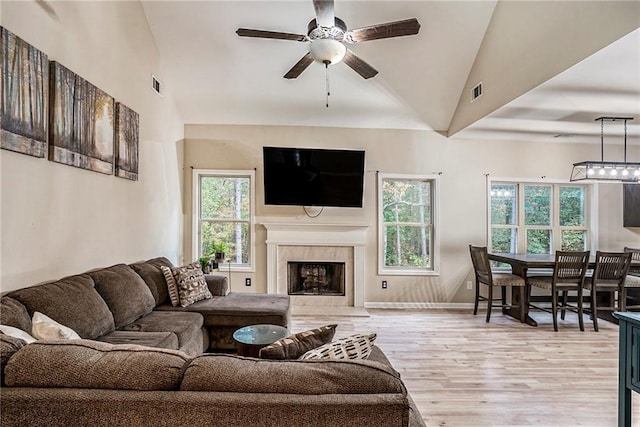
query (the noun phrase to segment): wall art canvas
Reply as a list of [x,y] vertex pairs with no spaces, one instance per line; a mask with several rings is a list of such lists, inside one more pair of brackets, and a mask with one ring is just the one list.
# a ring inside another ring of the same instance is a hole
[[116,142],[116,152],[117,156],[116,163],[116,176],[135,181],[138,181],[139,135],[139,114],[121,103],[116,103],[116,128],[115,132]]
[[46,157],[47,147],[49,63],[48,56],[4,28],[0,26],[0,88],[2,99],[0,105],[0,148],[37,157]]
[[50,69],[51,88],[50,97],[50,107],[51,111],[49,159],[56,162],[94,171],[107,174],[114,174],[114,133],[115,103],[114,98],[73,72],[56,62],[51,62]]

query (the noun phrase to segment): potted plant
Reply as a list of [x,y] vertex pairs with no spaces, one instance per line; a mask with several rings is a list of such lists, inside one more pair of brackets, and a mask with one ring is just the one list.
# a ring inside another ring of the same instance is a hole
[[214,258],[216,262],[220,262],[225,260],[226,255],[227,247],[226,243],[222,242],[216,242],[214,241],[212,245],[212,250],[214,254]]
[[205,255],[201,257],[200,256],[199,260],[203,273],[208,274],[210,273],[210,268],[211,258],[207,255]]

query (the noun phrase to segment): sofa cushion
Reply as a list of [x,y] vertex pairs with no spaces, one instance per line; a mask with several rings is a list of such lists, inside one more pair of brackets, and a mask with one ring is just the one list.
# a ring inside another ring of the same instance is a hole
[[150,313],[153,309],[155,305],[155,300],[149,288],[138,274],[128,266],[124,264],[120,264],[88,273],[93,279],[95,283],[95,288],[107,304],[113,315],[116,329],[130,323],[144,315]]
[[72,341],[42,341],[33,343],[22,348],[10,359],[5,368],[5,378],[7,386],[20,387],[46,387],[112,389],[137,390],[174,390],[178,388],[185,364],[189,359],[187,355],[177,351],[154,349],[133,345],[114,345],[95,341],[81,340]]
[[155,310],[168,311],[187,311],[201,313],[204,317],[204,326],[223,326],[242,327],[253,324],[273,324],[288,327],[290,312],[290,299],[288,295],[240,293],[232,292],[224,296],[203,300],[186,307],[173,307],[168,304],[156,307]]
[[0,384],[4,386],[5,385],[4,378],[4,369],[9,360],[16,352],[27,344],[24,340],[7,335],[3,333],[0,333]]
[[299,358],[303,360],[320,359],[367,359],[373,348],[373,343],[376,338],[376,334],[370,334],[366,335],[358,334],[336,340],[309,351]]
[[332,324],[301,332],[281,339],[276,341],[272,344],[262,348],[259,353],[259,357],[265,359],[276,359],[280,360],[289,359],[297,359],[308,351],[330,342],[333,338],[337,324]]
[[0,299],[0,324],[14,327],[30,333],[32,328],[31,321],[31,317],[25,306],[15,299],[6,296],[1,298]]
[[142,262],[131,264],[130,266],[144,281],[149,288],[156,302],[156,305],[164,304],[168,300],[167,284],[161,270],[161,266],[172,267],[172,263],[165,257],[158,257]]
[[175,333],[166,331],[164,332],[139,332],[123,331],[114,331],[98,338],[96,340],[116,345],[129,344],[163,349],[178,350],[179,348],[178,339]]
[[115,329],[113,316],[106,303],[94,288],[94,282],[91,276],[84,274],[67,277],[53,282],[21,289],[12,292],[8,295],[23,304],[31,315],[37,311],[43,313],[77,332],[82,338],[93,339],[112,331]]
[[134,332],[172,332],[177,336],[179,349],[189,355],[194,356],[199,355],[204,351],[203,344],[203,316],[197,313],[183,312],[154,311],[149,314],[124,327],[120,330]]
[[267,360],[217,354],[205,354],[192,360],[185,371],[180,390],[225,392],[303,394],[318,395],[336,393],[342,394],[385,393],[407,393],[398,373],[382,364],[363,361],[343,361],[331,360],[309,361],[288,360],[290,361]]

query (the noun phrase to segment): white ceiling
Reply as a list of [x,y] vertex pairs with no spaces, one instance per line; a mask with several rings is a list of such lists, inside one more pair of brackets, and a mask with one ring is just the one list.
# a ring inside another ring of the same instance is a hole
[[[188,124],[246,124],[437,130],[446,135],[498,1],[357,1],[335,0],[335,13],[350,29],[416,17],[421,24],[419,35],[358,43],[348,47],[380,72],[375,78],[365,80],[343,63],[329,67],[330,90],[329,108],[325,107],[325,70],[322,64],[314,63],[296,79],[288,80],[282,77],[308,50],[308,43],[237,37],[235,30],[241,27],[301,34],[306,34],[308,22],[315,17],[312,0],[268,1],[143,1],[143,6],[164,65],[164,74],[160,78],[176,100],[184,122]],[[638,118],[629,125],[630,143],[638,143],[640,115],[640,30],[636,30],[457,133],[455,137],[480,139],[539,140],[555,140],[599,142],[600,128],[592,119],[604,115],[627,115]]]

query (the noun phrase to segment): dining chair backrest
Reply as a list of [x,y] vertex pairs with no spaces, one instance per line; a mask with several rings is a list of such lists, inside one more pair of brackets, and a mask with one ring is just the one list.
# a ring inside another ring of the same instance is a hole
[[555,282],[572,283],[582,284],[588,267],[590,251],[556,251],[555,255],[554,276],[553,278]]
[[469,245],[470,253],[472,261],[476,276],[476,278],[483,282],[488,284],[492,282],[492,276],[490,264],[488,256],[488,252],[486,247],[478,247]]
[[596,251],[596,262],[593,275],[593,279],[596,283],[600,280],[624,282],[630,266],[632,253],[628,252],[610,252]]
[[631,259],[634,261],[640,261],[640,248],[635,248],[625,247],[624,250],[624,252],[630,252],[632,257]]

